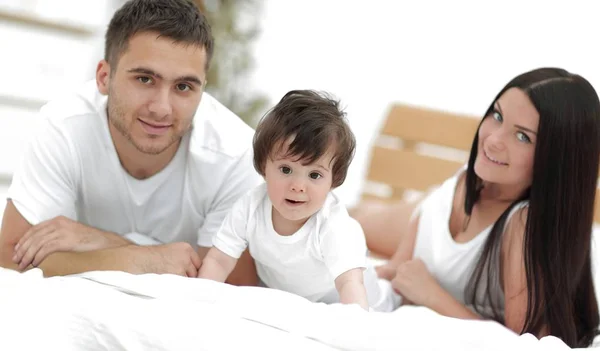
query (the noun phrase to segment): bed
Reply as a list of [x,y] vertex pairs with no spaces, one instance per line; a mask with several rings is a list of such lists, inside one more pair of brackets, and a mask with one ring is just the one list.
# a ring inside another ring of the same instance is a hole
[[133,275],[121,272],[91,272],[74,276],[44,278],[41,271],[37,269],[22,273],[0,268],[0,350],[33,350],[46,349],[71,350],[355,350],[570,350],[560,339],[552,337],[537,339],[531,335],[518,335],[491,321],[466,321],[441,316],[423,307],[405,306],[392,313],[367,312],[356,306],[312,303],[300,297],[280,291],[256,287],[238,287],[201,279],[185,278],[173,275]]

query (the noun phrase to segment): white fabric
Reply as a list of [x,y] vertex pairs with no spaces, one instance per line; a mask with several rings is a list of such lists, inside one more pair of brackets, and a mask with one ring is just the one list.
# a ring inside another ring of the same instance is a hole
[[539,340],[528,334],[520,336],[491,321],[460,320],[441,316],[423,307],[404,306],[392,313],[368,313],[356,306],[349,305],[312,303],[295,295],[276,290],[251,287],[237,287],[201,279],[184,278],[171,275],[132,275],[120,272],[89,272],[76,277],[42,278],[41,271],[36,269],[24,274],[0,268],[0,350],[33,350],[46,349],[69,350],[244,350],[426,350],[499,351],[538,350],[553,351],[570,350],[563,342],[554,337],[545,337]]
[[[465,304],[465,290],[479,257],[484,244],[491,230],[492,224],[469,241],[464,243],[455,242],[449,229],[449,224],[457,182],[462,171],[447,180],[438,188],[431,193],[418,207],[419,221],[413,257],[421,259],[442,287],[447,291],[458,301]],[[508,218],[518,210],[528,203],[522,202],[513,208]],[[491,312],[491,306],[478,306],[484,310]],[[502,304],[498,308],[503,309]]]
[[251,144],[253,130],[226,108],[205,92],[195,115],[193,131],[185,136],[174,158],[164,170],[146,180],[138,180],[132,177],[122,168],[109,132],[106,111],[107,98],[99,93],[94,82],[89,82],[78,92],[53,101],[42,108],[40,125],[30,142],[14,175],[8,194],[23,217],[33,225],[56,216],[62,215],[93,227],[123,235],[136,232],[160,243],[184,241],[194,245],[209,246],[225,215],[237,199],[261,182],[252,165]]
[[[228,214],[213,241],[214,246],[231,257],[238,258],[247,247],[255,260],[259,278],[268,287],[282,290],[302,296],[312,301],[335,302],[340,300],[336,291],[334,281],[340,274],[355,268],[365,268],[367,249],[364,234],[358,222],[350,217],[345,207],[333,193],[329,194],[322,208],[316,213],[294,234],[287,236],[280,235],[274,230],[272,220],[272,204],[267,193],[266,184],[263,183],[240,199],[233,207],[232,212]],[[365,270],[365,285],[370,302],[375,303],[380,296],[374,269]]]
[[137,245],[144,246],[160,245],[161,243],[145,235],[133,232],[134,233],[127,233],[127,234],[123,236],[128,240]]

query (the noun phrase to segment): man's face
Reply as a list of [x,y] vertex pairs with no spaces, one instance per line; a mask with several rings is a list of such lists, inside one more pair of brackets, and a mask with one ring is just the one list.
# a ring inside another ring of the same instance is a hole
[[119,152],[119,142],[115,139],[122,139],[130,143],[141,153],[155,155],[160,154],[172,147],[176,147],[184,134],[190,130],[193,118],[202,96],[206,79],[205,67],[207,58],[205,48],[176,42],[169,38],[159,36],[154,31],[135,34],[130,40],[128,46],[119,59],[116,67],[112,67],[105,61],[100,62],[97,72],[97,81],[100,92],[108,95],[108,116],[111,135]]

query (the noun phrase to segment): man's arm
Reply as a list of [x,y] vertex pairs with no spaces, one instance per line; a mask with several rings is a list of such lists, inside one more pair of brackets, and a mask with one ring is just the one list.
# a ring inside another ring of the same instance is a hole
[[[122,260],[118,252],[122,250],[107,250],[98,252],[74,253],[58,252],[50,255],[47,260],[44,260],[39,266],[47,276],[73,274],[93,270],[123,270],[135,271],[137,267],[131,264],[130,259]],[[0,234],[0,266],[11,269],[18,270],[27,270],[34,267],[29,265],[20,269],[17,263],[12,260],[15,255],[15,247],[19,241],[32,226],[19,212],[15,207],[12,201],[8,200],[4,212]]]
[[4,212],[1,229],[0,230],[0,266],[11,269],[16,270],[18,269],[18,264],[12,261],[15,253],[14,249],[17,244],[26,231],[32,227],[30,223],[26,221],[23,217],[17,210],[12,202],[8,199]]
[[132,242],[120,235],[90,227],[65,217],[59,216],[36,225],[27,230],[14,248],[13,262],[19,264],[19,271],[30,265],[36,267],[45,260],[48,255],[58,252],[85,252],[117,247],[132,244]]
[[[39,266],[46,276],[67,275],[99,270],[114,271],[123,271],[135,274],[148,273],[168,273],[186,276],[195,277],[200,266],[200,258],[188,243],[174,243],[172,244],[147,247],[132,245],[125,245],[111,248],[82,252],[56,252],[49,255]],[[32,227],[18,211],[12,201],[8,201],[5,210],[0,233],[0,266],[17,270],[19,265],[13,262],[14,248],[22,236]],[[30,264],[25,270],[33,268]]]

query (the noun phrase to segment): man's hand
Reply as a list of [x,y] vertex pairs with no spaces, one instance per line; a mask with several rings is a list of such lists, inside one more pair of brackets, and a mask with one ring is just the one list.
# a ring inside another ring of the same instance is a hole
[[146,258],[142,268],[144,272],[162,274],[175,274],[190,277],[197,277],[202,262],[198,253],[194,250],[190,244],[183,242],[177,242],[168,244],[154,246],[140,247],[135,247],[136,250],[146,250],[150,254]]
[[43,222],[30,228],[20,240],[15,247],[15,253],[13,257],[13,262],[19,265],[19,270],[23,270],[31,264],[36,267],[50,254],[61,251],[80,252],[104,249],[130,244],[131,242],[116,234],[107,232],[87,226],[62,216]]

